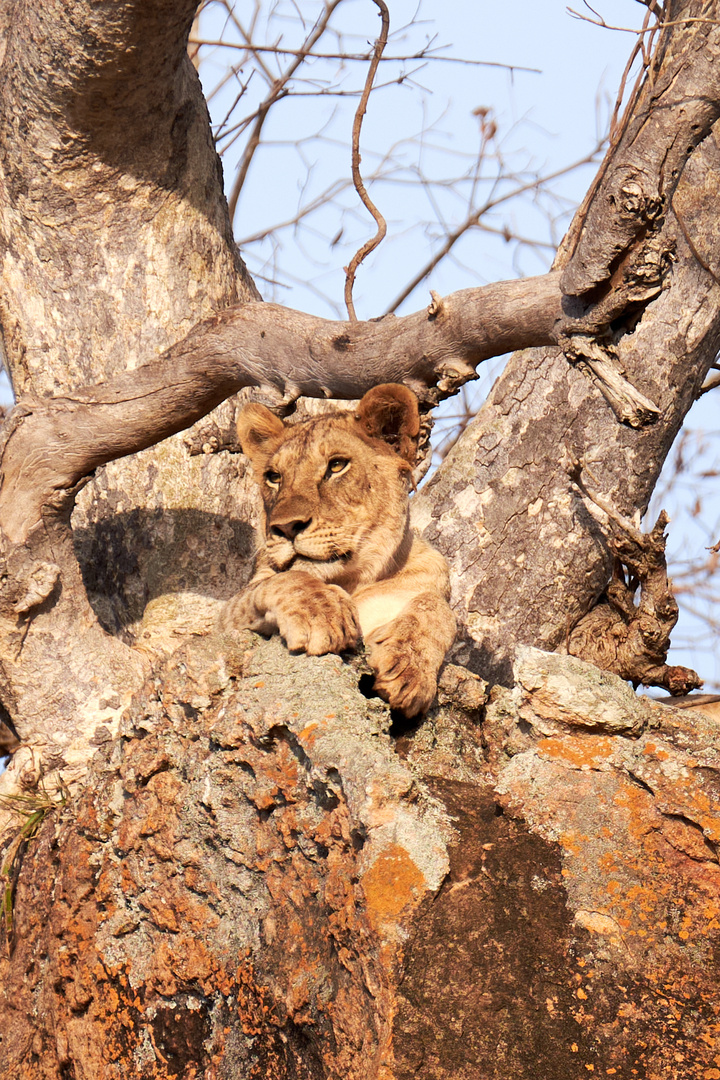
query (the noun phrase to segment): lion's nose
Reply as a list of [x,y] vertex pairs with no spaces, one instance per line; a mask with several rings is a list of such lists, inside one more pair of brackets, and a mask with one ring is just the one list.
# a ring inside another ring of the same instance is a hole
[[309,526],[311,520],[290,519],[286,521],[276,521],[271,525],[270,532],[275,536],[285,538],[292,541],[304,530]]

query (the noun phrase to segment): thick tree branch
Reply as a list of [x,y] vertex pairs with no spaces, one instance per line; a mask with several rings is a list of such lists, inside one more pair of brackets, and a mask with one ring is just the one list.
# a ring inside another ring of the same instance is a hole
[[[187,67],[187,42],[198,2],[194,0],[98,0],[50,0],[42,4],[20,0],[13,5],[8,51],[9,62],[3,69],[3,100],[10,103],[17,94],[34,105],[33,112],[51,114],[62,124],[76,129],[82,128],[94,138],[101,138],[110,115],[123,128],[132,126],[135,145],[146,137],[149,151],[159,114],[172,106],[176,90],[175,78],[179,69]],[[115,128],[103,134],[108,147]],[[59,41],[68,51],[62,59],[58,52]],[[77,146],[68,146],[68,154],[76,156]]]
[[300,396],[353,399],[382,381],[404,382],[426,401],[437,401],[474,376],[474,368],[486,358],[519,348],[556,342],[563,319],[557,272],[542,277],[499,283],[434,299],[428,309],[405,317],[353,323],[330,321],[269,304],[252,303],[222,312],[198,325],[189,336],[166,352],[164,359],[119,376],[108,383],[49,400],[22,400],[15,409],[7,429],[0,494],[0,525],[10,540],[21,543],[39,519],[48,500],[61,491],[72,491],[83,478],[108,461],[137,452],[189,426],[243,386],[261,387],[288,403]]
[[[658,46],[639,101],[631,103],[631,114],[625,118],[620,139],[611,149],[563,245],[565,253],[559,261],[565,268],[561,284],[566,295],[581,295],[606,282],[634,240],[655,229],[665,215],[687,163],[695,148],[708,136],[720,114],[720,23],[707,17],[708,6],[705,0],[676,0],[667,5],[664,18],[672,28],[660,33]],[[690,22],[703,14],[705,18]]]
[[37,2],[18,0],[14,8],[0,74],[0,319],[7,362],[16,394],[57,394],[75,386],[103,381],[125,370],[131,355],[158,356],[214,311],[246,299],[260,299],[235,248],[222,189],[222,175],[209,127],[209,117],[197,74],[186,54],[186,42],[196,3],[190,0]]

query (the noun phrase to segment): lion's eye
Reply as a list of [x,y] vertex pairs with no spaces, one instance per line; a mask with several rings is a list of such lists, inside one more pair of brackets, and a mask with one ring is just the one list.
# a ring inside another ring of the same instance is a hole
[[282,477],[280,473],[269,469],[265,474],[265,479],[268,485],[274,488],[279,487]]
[[329,460],[325,475],[327,479],[331,476],[338,476],[346,471],[350,464],[349,460],[341,457],[334,457]]

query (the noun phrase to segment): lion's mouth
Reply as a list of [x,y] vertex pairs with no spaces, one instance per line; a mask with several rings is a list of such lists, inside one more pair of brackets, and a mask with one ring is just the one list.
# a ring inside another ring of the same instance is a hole
[[335,552],[328,555],[310,555],[293,549],[292,553],[286,553],[279,559],[276,555],[272,560],[277,570],[286,571],[294,566],[305,565],[316,566],[346,564],[352,560],[354,552],[350,551]]
[[353,552],[347,551],[333,554],[328,558],[324,560],[320,560],[330,563],[334,563],[338,562],[347,563],[352,557]]
[[353,552],[348,551],[344,552],[337,552],[327,555],[310,555],[303,552],[296,552],[293,558],[293,563],[301,562],[320,566],[327,565],[346,564],[353,558]]

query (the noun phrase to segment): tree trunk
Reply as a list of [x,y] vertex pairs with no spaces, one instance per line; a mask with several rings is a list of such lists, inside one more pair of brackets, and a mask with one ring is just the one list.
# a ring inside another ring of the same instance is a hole
[[[578,365],[570,367],[562,350],[551,348],[514,354],[479,414],[414,504],[415,520],[450,560],[457,614],[479,647],[478,668],[486,677],[507,679],[515,640],[554,650],[606,587],[612,562],[603,534],[569,476],[570,461],[580,458],[591,469],[592,485],[626,516],[645,512],[668,451],[720,348],[720,221],[716,212],[720,195],[720,128],[714,125],[696,150],[700,108],[705,122],[717,116],[718,94],[712,101],[704,94],[705,62],[717,53],[718,39],[713,26],[705,54],[697,42],[687,45],[688,30],[679,31],[678,50],[668,48],[655,78],[647,84],[562,247],[556,265],[564,267],[563,286],[590,242],[610,249],[593,279],[581,279],[581,296],[565,296],[564,307],[577,320],[564,331]],[[620,424],[590,366],[597,368],[598,352],[603,363],[614,354],[629,383],[658,406],[659,416],[652,424]],[[685,167],[658,173],[650,169],[654,155],[671,144],[684,146]],[[629,160],[637,173],[640,150],[645,154],[644,184],[652,190],[641,196],[628,180]],[[626,246],[618,251],[616,218],[621,204]],[[661,142],[661,120],[672,137]],[[679,18],[694,5],[678,4]]]
[[[8,25],[1,76],[0,155],[2,282],[0,313],[6,361],[16,395],[33,411],[44,394],[66,394],[85,383],[98,383],[159,355],[199,321],[227,305],[259,297],[234,247],[222,187],[222,177],[198,77],[184,50],[196,3],[5,3]],[[233,504],[243,495],[242,470],[232,461],[189,456],[179,439],[134,459],[111,464],[84,490],[75,513],[75,544],[88,590],[105,627],[116,633],[138,618],[155,595],[172,592],[192,564],[200,589],[221,577],[208,537],[225,541],[228,576],[241,582],[252,547],[247,523],[237,519]],[[101,630],[87,602],[65,526],[47,524],[19,549],[6,550],[5,557],[18,583],[3,604],[5,649],[0,695],[22,738],[34,745],[33,756],[81,766],[97,725],[114,724],[148,665]],[[42,591],[60,597],[44,619]],[[27,755],[21,754],[14,769],[23,772]],[[228,490],[240,479],[234,500]]]
[[[262,304],[234,247],[200,85],[185,50],[194,2],[5,2],[0,8],[4,45],[0,70],[0,326],[18,405],[2,430],[0,504],[0,719],[16,727],[21,743],[0,783],[5,796],[5,954],[0,965],[0,1078],[377,1078],[638,1076],[705,1080],[719,1071],[714,1017],[718,915],[717,721],[640,700],[622,681],[576,659],[521,647],[561,648],[610,581],[607,517],[577,487],[577,467],[603,501],[628,518],[645,509],[663,460],[720,346],[717,210],[720,42],[715,3],[672,1],[651,69],[548,276],[437,298],[417,315],[365,324],[332,323]],[[428,405],[457,388],[488,355],[533,346],[513,358],[484,409],[414,505],[417,522],[449,559],[464,641],[441,677],[440,703],[417,728],[400,733],[384,705],[361,694],[363,661],[289,655],[281,641],[207,633],[218,604],[247,580],[257,502],[231,434],[231,402],[184,435],[177,434],[246,385],[289,405],[300,395],[357,397],[375,381],[407,381]]]

